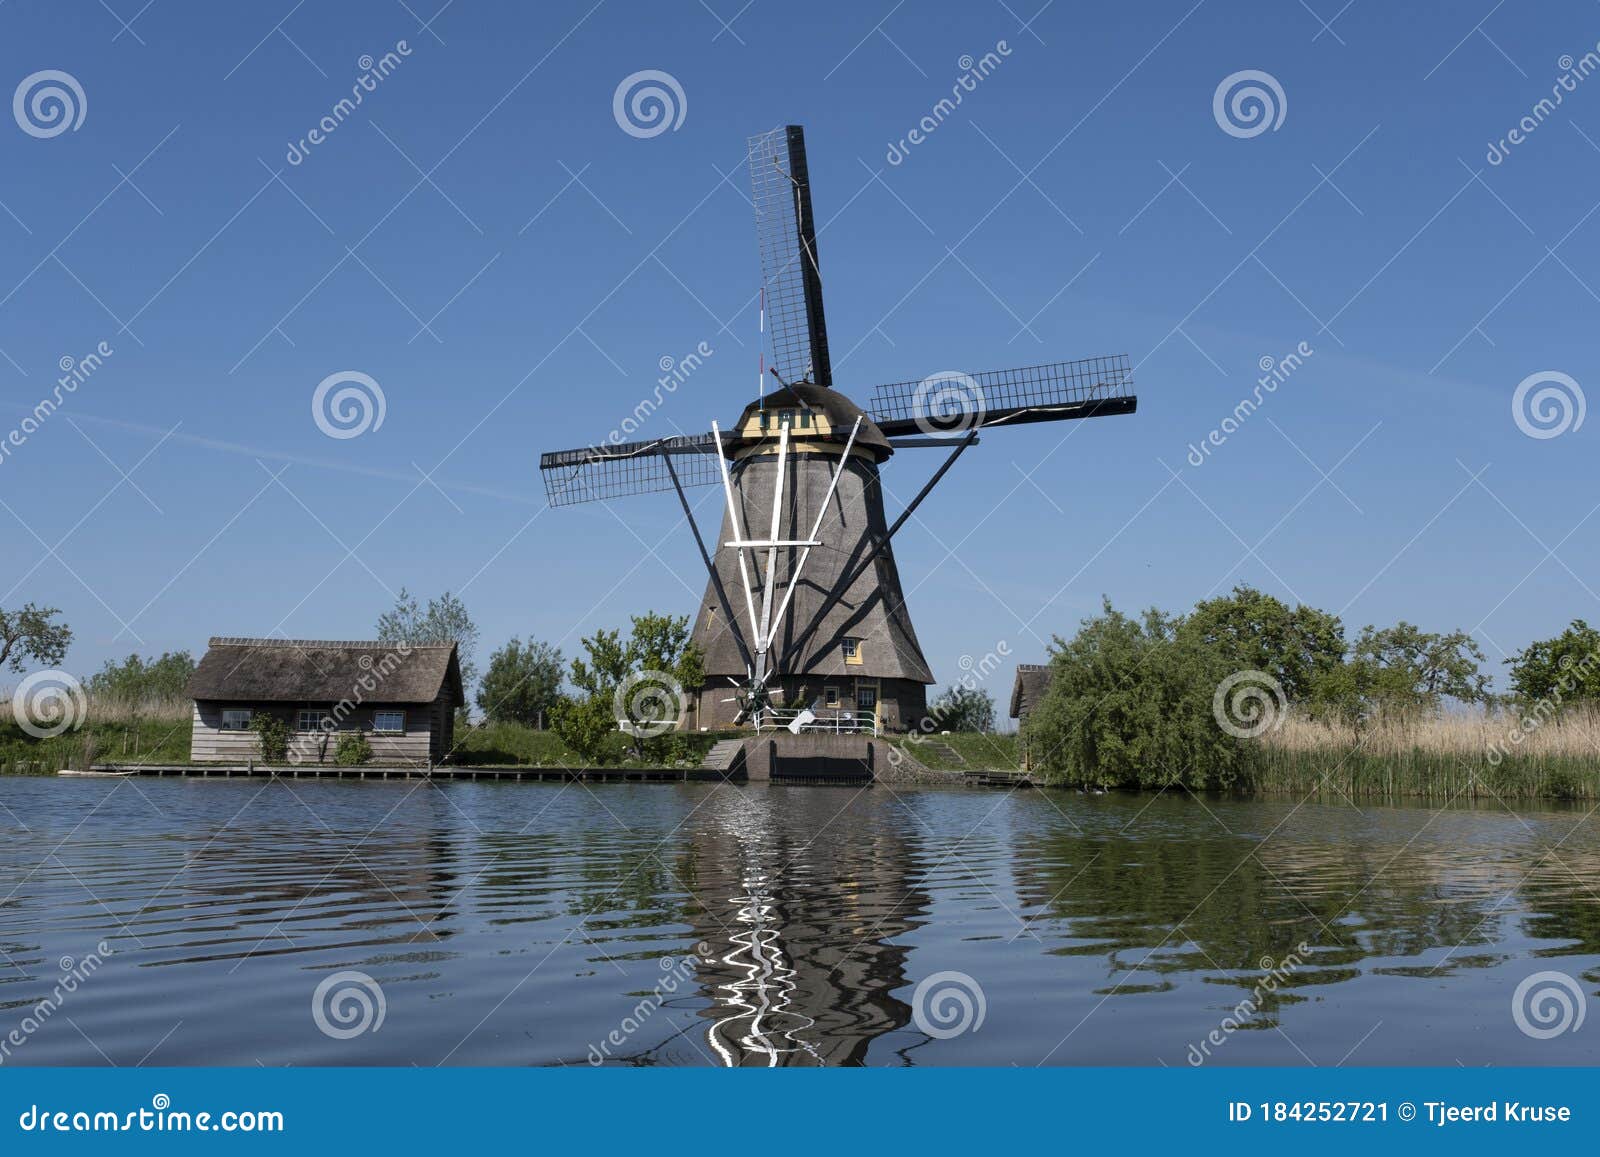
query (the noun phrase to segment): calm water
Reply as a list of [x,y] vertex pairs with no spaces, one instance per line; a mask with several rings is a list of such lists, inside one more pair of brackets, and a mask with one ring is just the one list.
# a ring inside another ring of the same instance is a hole
[[[1212,1064],[1600,1064],[1600,828],[1580,811],[1442,810],[1137,796],[705,785],[625,786],[0,779],[0,1037],[21,1026],[7,1064],[761,1064],[1188,1064],[1209,1033]],[[1518,1030],[1511,1003],[1520,980],[1546,969],[1574,977],[1591,1014],[1579,1030],[1541,1041]],[[102,940],[110,950],[90,977],[54,999],[64,959],[79,972]],[[1219,1028],[1266,974],[1281,970],[1238,1032]]]

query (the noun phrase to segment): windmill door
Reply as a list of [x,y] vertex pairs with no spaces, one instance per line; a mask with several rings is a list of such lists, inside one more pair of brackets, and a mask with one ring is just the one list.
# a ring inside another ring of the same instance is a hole
[[878,718],[879,686],[877,682],[858,681],[856,685],[856,712],[860,727],[870,730],[875,736],[878,732]]

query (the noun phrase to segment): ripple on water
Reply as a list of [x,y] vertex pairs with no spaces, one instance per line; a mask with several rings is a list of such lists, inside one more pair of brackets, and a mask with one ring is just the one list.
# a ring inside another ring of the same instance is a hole
[[[1361,1063],[1598,1063],[1600,1045],[1575,1037],[1536,1043],[1516,1032],[1506,1011],[1511,989],[1531,969],[1559,967],[1593,985],[1600,962],[1600,840],[1571,813],[1383,807],[1176,797],[671,785],[598,786],[372,783],[0,780],[8,836],[0,848],[0,1030],[20,1021],[59,983],[61,959],[111,949],[101,969],[70,994],[8,1064],[893,1064],[1176,1063],[1244,997],[1261,993],[1246,1027],[1283,1029],[1231,1038],[1212,1063],[1334,1063],[1350,1050]],[[312,1012],[318,983],[351,970],[369,977],[384,1006],[381,1027],[341,1041],[322,1033]],[[984,1014],[981,1031],[941,1036],[918,1021],[917,985],[937,973],[964,976]]]

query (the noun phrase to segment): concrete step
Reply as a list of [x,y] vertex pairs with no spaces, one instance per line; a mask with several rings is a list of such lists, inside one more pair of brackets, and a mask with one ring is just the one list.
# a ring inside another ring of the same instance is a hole
[[701,764],[702,770],[728,771],[743,747],[745,741],[741,739],[725,739],[716,742]]
[[931,757],[938,761],[964,766],[966,762],[959,752],[948,744],[938,741],[925,739],[920,746],[929,753]]

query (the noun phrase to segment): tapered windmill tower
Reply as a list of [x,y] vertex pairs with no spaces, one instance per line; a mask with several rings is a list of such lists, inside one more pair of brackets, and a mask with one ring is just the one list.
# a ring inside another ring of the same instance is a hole
[[[750,139],[749,158],[762,269],[764,326],[771,335],[775,389],[750,403],[728,429],[713,421],[711,433],[545,453],[540,464],[552,506],[675,489],[708,572],[707,592],[696,612],[693,636],[705,655],[706,685],[692,689],[692,725],[901,732],[915,726],[926,712],[926,687],[935,681],[913,629],[892,547],[894,536],[982,429],[1132,412],[1137,408],[1127,357],[1105,357],[973,375],[950,373],[876,387],[870,409],[862,409],[834,387],[823,308],[821,276],[803,130],[790,125]],[[897,448],[945,448],[945,459],[892,524],[887,518],[879,472]],[[709,548],[693,516],[685,488],[720,484],[725,499],[720,535]]]

